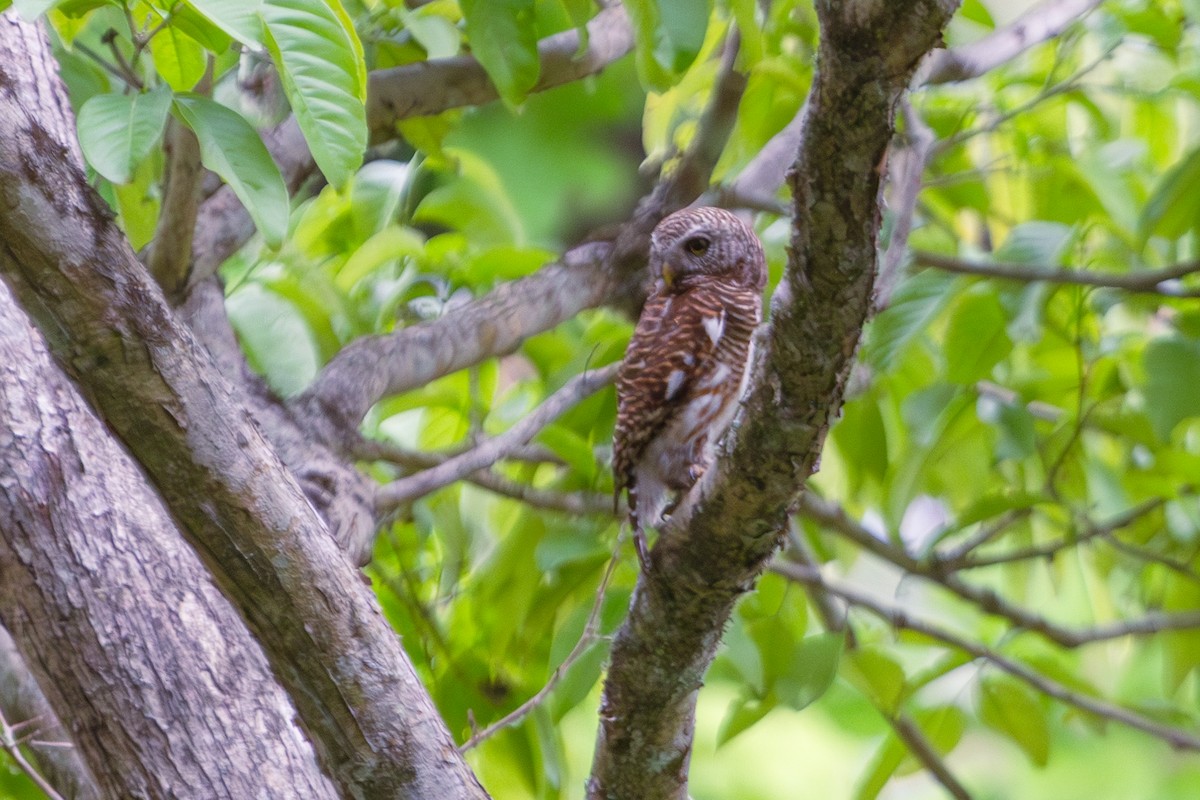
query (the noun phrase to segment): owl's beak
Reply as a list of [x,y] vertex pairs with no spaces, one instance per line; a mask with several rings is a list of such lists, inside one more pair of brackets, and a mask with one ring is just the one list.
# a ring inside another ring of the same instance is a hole
[[676,272],[671,263],[667,262],[663,264],[662,271],[662,276],[665,286],[671,289],[676,275]]

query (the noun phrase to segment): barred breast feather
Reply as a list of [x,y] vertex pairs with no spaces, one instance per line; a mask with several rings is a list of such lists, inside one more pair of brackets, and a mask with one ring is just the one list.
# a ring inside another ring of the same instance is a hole
[[710,278],[670,290],[660,282],[646,304],[617,379],[618,408],[613,462],[616,496],[628,488],[631,518],[636,534],[644,523],[656,525],[676,493],[687,490],[712,461],[714,447],[731,420],[743,388],[751,352],[753,333],[761,318],[761,296],[757,290],[719,279]]

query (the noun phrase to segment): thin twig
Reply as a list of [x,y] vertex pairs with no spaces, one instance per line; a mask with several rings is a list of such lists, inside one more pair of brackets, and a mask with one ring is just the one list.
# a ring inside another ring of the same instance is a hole
[[866,550],[912,574],[939,585],[988,614],[1006,619],[1018,627],[1036,633],[1053,642],[1067,648],[1123,637],[1150,635],[1169,630],[1192,630],[1200,627],[1200,610],[1167,614],[1148,614],[1142,617],[1078,629],[1066,627],[1012,603],[991,589],[976,586],[961,579],[939,561],[926,562],[881,539],[852,519],[837,505],[805,493],[799,504],[799,512],[834,529]]
[[1056,37],[1100,4],[1102,0],[1050,0],[1032,8],[1009,24],[997,29],[980,40],[948,50],[935,51],[923,66],[921,79],[925,84],[932,85],[965,80],[978,77],[1015,58],[1032,47]]
[[572,379],[529,414],[503,433],[484,441],[468,452],[447,460],[435,467],[381,486],[376,494],[376,506],[379,511],[387,513],[399,506],[470,475],[504,457],[510,448],[525,444],[540,430],[571,407],[612,381],[620,364],[612,364],[583,374]]
[[972,796],[950,771],[944,760],[909,715],[901,713],[894,716],[884,715],[897,736],[942,787],[957,800],[972,800]]
[[816,585],[849,603],[873,614],[895,629],[915,632],[957,649],[977,659],[985,660],[1005,672],[1023,681],[1045,695],[1098,716],[1118,722],[1152,735],[1179,749],[1200,751],[1200,735],[1162,724],[1118,705],[1077,692],[988,647],[966,639],[938,625],[914,618],[903,609],[884,605],[866,593],[849,586],[826,581],[816,569],[776,559],[770,568],[773,572],[806,585]]
[[583,631],[573,648],[563,661],[557,666],[547,682],[538,692],[507,715],[483,729],[474,732],[470,738],[459,747],[459,752],[467,752],[503,729],[516,724],[541,704],[556,687],[569,668],[596,642],[602,638],[599,632],[601,610],[608,585],[619,561],[619,552],[623,543],[619,537],[595,594],[595,598]]
[[875,313],[889,305],[891,296],[900,280],[918,197],[922,188],[922,180],[936,140],[934,133],[906,99],[901,104],[901,111],[905,126],[906,146],[892,153],[890,157],[890,190],[889,206],[892,213],[891,234],[886,251],[882,254],[879,275],[876,282]]
[[1012,263],[983,263],[914,249],[911,253],[915,264],[957,274],[967,274],[1019,282],[1045,282],[1119,289],[1131,292],[1162,295],[1172,297],[1200,297],[1200,290],[1181,288],[1170,283],[1200,271],[1200,261],[1189,261],[1159,269],[1118,274],[1074,269],[1046,267]]
[[[16,735],[18,730],[23,727],[36,726],[37,720],[28,720],[10,725],[0,711],[0,749],[7,753],[15,766],[23,773],[51,800],[63,800],[62,796],[54,788],[29,762],[21,751],[20,746],[23,739]],[[36,729],[23,738],[27,739],[35,735]]]

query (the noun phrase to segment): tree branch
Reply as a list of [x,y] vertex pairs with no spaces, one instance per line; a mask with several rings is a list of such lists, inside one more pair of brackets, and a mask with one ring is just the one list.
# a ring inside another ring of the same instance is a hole
[[754,366],[740,425],[724,439],[721,457],[681,503],[651,553],[651,564],[637,584],[627,620],[616,636],[601,706],[601,725],[588,793],[589,798],[685,798],[696,694],[735,601],[749,587],[785,534],[788,508],[812,470],[825,433],[841,402],[842,387],[869,308],[875,274],[881,161],[893,133],[893,109],[917,63],[935,43],[957,3],[928,0],[870,4],[841,4],[825,0],[817,4],[822,36],[816,73],[803,120],[804,139],[790,177],[795,205],[789,263],[772,303],[771,326],[759,336],[761,356]]
[[[330,773],[351,791],[388,796],[482,797],[484,793],[453,747],[452,739],[375,601],[245,410],[245,404],[186,328],[177,320],[115,226],[106,205],[87,184],[72,131],[67,101],[42,34],[9,13],[0,25],[0,236],[5,256],[0,269],[50,339],[55,355],[87,391],[107,422],[140,462],[254,631],[281,682],[286,686]],[[35,63],[36,79],[9,65]]]
[[976,42],[932,53],[920,71],[923,83],[931,85],[960,81],[978,77],[1015,58],[1029,49],[1061,34],[1065,29],[1101,4],[1102,0],[1049,0],[1032,8],[1008,25],[997,29]]
[[1145,732],[1179,749],[1200,750],[1200,737],[1194,733],[1165,725],[1122,707],[1071,689],[988,647],[966,639],[935,624],[916,619],[902,609],[884,605],[860,590],[826,580],[813,568],[778,560],[770,566],[773,572],[808,586],[821,586],[826,591],[880,618],[893,629],[913,631],[957,649],[975,658],[984,660],[1050,697],[1103,718],[1112,720]]
[[[498,98],[497,91],[476,59],[470,56],[455,56],[372,72],[368,80],[367,123],[373,145],[395,138],[395,123],[402,119],[439,113],[457,107],[487,103]],[[624,8],[617,6],[601,11],[588,25],[588,48],[579,53],[580,37],[575,29],[545,37],[537,46],[541,61],[539,81],[531,91],[540,92],[596,73],[633,48],[633,37]],[[189,283],[196,283],[212,275],[220,265],[252,237],[255,229],[250,217],[227,185],[203,203],[193,248],[193,265]],[[291,193],[316,172],[315,162],[293,115],[264,135],[264,141],[279,166]]]
[[[499,92],[482,66],[473,56],[464,55],[415,63],[372,72],[369,76],[367,114],[371,141],[376,143],[395,138],[395,122],[408,118],[432,115],[456,108],[481,105],[497,100]],[[538,45],[540,68],[539,79],[530,92],[541,92],[597,73],[632,50],[634,43],[633,35],[625,9],[618,4],[600,11],[587,25],[587,48],[581,53],[579,31],[572,29],[543,38]]]
[[731,33],[712,94],[692,140],[674,173],[660,180],[610,242],[588,242],[569,250],[560,261],[520,280],[501,285],[491,293],[456,310],[453,315],[383,335],[364,337],[348,345],[325,366],[312,385],[291,404],[296,413],[308,418],[317,437],[343,450],[352,444],[357,427],[372,405],[383,397],[420,386],[436,378],[491,357],[510,353],[528,337],[549,329],[582,311],[620,297],[640,308],[650,232],[665,215],[689,203],[704,191],[734,122],[746,78],[733,69],[737,35]]
[[800,500],[801,513],[834,529],[864,549],[913,575],[919,576],[940,586],[989,614],[1006,619],[1017,627],[1034,632],[1063,647],[1072,648],[1091,643],[1129,636],[1150,635],[1169,630],[1189,630],[1200,628],[1200,611],[1148,615],[1136,619],[1119,621],[1080,629],[1066,627],[1012,603],[991,589],[978,587],[963,580],[953,573],[951,565],[935,559],[928,562],[917,558],[881,539],[847,516],[841,508],[806,493]]
[[376,494],[377,511],[383,514],[483,469],[502,459],[511,448],[526,444],[540,430],[574,405],[610,383],[615,377],[619,364],[610,365],[576,376],[531,412],[503,433],[479,443],[469,451],[448,459],[434,467],[379,487]]
[[911,253],[915,264],[957,274],[966,274],[1018,282],[1044,282],[1119,289],[1134,293],[1156,294],[1172,297],[1200,297],[1200,289],[1186,289],[1172,283],[1186,276],[1200,272],[1200,261],[1189,261],[1159,269],[1137,271],[1126,273],[1109,273],[1001,262],[993,263],[979,262],[918,250]]

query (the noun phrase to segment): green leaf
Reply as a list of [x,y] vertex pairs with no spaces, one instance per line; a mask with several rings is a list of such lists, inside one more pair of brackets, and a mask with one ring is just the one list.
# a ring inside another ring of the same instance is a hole
[[1013,740],[1027,755],[1035,765],[1044,766],[1048,760],[1050,745],[1049,730],[1044,707],[1028,688],[1010,678],[997,676],[983,679],[979,685],[980,718],[985,724]]
[[1175,239],[1197,226],[1200,221],[1200,148],[1196,148],[1183,157],[1160,181],[1145,204],[1139,224],[1140,237],[1143,242],[1153,235],[1160,235],[1170,239]]
[[948,380],[962,384],[970,384],[989,375],[993,367],[1012,350],[1012,342],[1006,331],[1006,320],[1001,305],[993,293],[973,293],[962,297],[951,318],[945,335],[944,346]]
[[1070,244],[1075,232],[1073,228],[1061,223],[1035,220],[1022,223],[1013,228],[1003,244],[994,252],[994,260],[998,262],[1007,262],[1051,267],[1060,264]]
[[639,76],[644,85],[656,91],[663,91],[673,84],[677,75],[681,74],[695,59],[704,40],[709,18],[709,4],[707,0],[674,0],[668,3],[655,0],[631,0],[625,4],[633,27],[636,47],[635,60]]
[[158,169],[153,159],[146,159],[139,164],[131,181],[123,184],[115,184],[113,188],[116,199],[122,227],[134,250],[139,250],[152,240],[154,235],[160,206],[158,187]]
[[1184,419],[1200,415],[1200,392],[1196,391],[1200,383],[1200,343],[1173,337],[1155,339],[1147,345],[1142,357],[1147,382],[1143,392],[1145,399],[1145,411],[1158,438],[1163,441],[1168,441],[1175,426]]
[[183,5],[196,11],[199,15],[229,36],[252,50],[258,51],[262,49],[263,41],[263,25],[259,14],[262,0],[184,0]]
[[871,699],[872,703],[888,713],[895,713],[905,690],[905,674],[898,662],[884,650],[876,647],[860,647],[847,653],[840,670],[841,674],[856,688]]
[[106,94],[94,96],[85,103],[78,114],[77,127],[81,148],[90,165],[104,177],[116,184],[129,183],[138,164],[146,157],[162,135],[172,98],[171,91],[161,89],[153,92],[124,95],[118,94]]
[[802,709],[821,697],[834,682],[845,638],[842,633],[828,632],[803,638],[793,651],[790,668],[778,676],[774,683],[774,689],[781,701],[796,710]]
[[743,697],[732,701],[721,724],[717,737],[717,747],[720,747],[764,718],[776,705],[776,701],[770,697],[762,699]]
[[284,396],[290,396],[302,390],[315,376],[319,363],[309,328],[294,306],[276,293],[252,282],[243,286],[229,296],[226,301],[229,317],[248,359],[255,370],[263,374],[270,385]]
[[288,194],[281,174],[259,136],[244,118],[235,112],[207,98],[193,94],[180,94],[175,97],[175,114],[196,133],[200,145],[202,163],[228,183],[250,214],[263,238],[272,247],[278,247],[286,236],[290,211]]
[[536,28],[534,24],[535,0],[461,0],[460,5],[466,21],[466,30],[472,51],[492,79],[505,102],[514,105],[521,103],[537,81],[540,70],[540,62],[538,57]]
[[962,283],[937,271],[926,270],[903,282],[894,294],[887,308],[870,323],[864,354],[866,361],[880,371],[888,371],[909,343],[924,332],[945,306]]
[[266,28],[266,44],[278,69],[285,93],[319,168],[334,187],[342,188],[361,164],[367,141],[365,109],[366,89],[365,63],[361,43],[340,2],[333,0],[331,5],[313,0],[266,0],[261,11]]
[[156,69],[161,77],[176,91],[188,91],[195,87],[204,74],[206,63],[204,48],[196,41],[174,26],[168,25],[156,34],[150,41],[149,45]]

